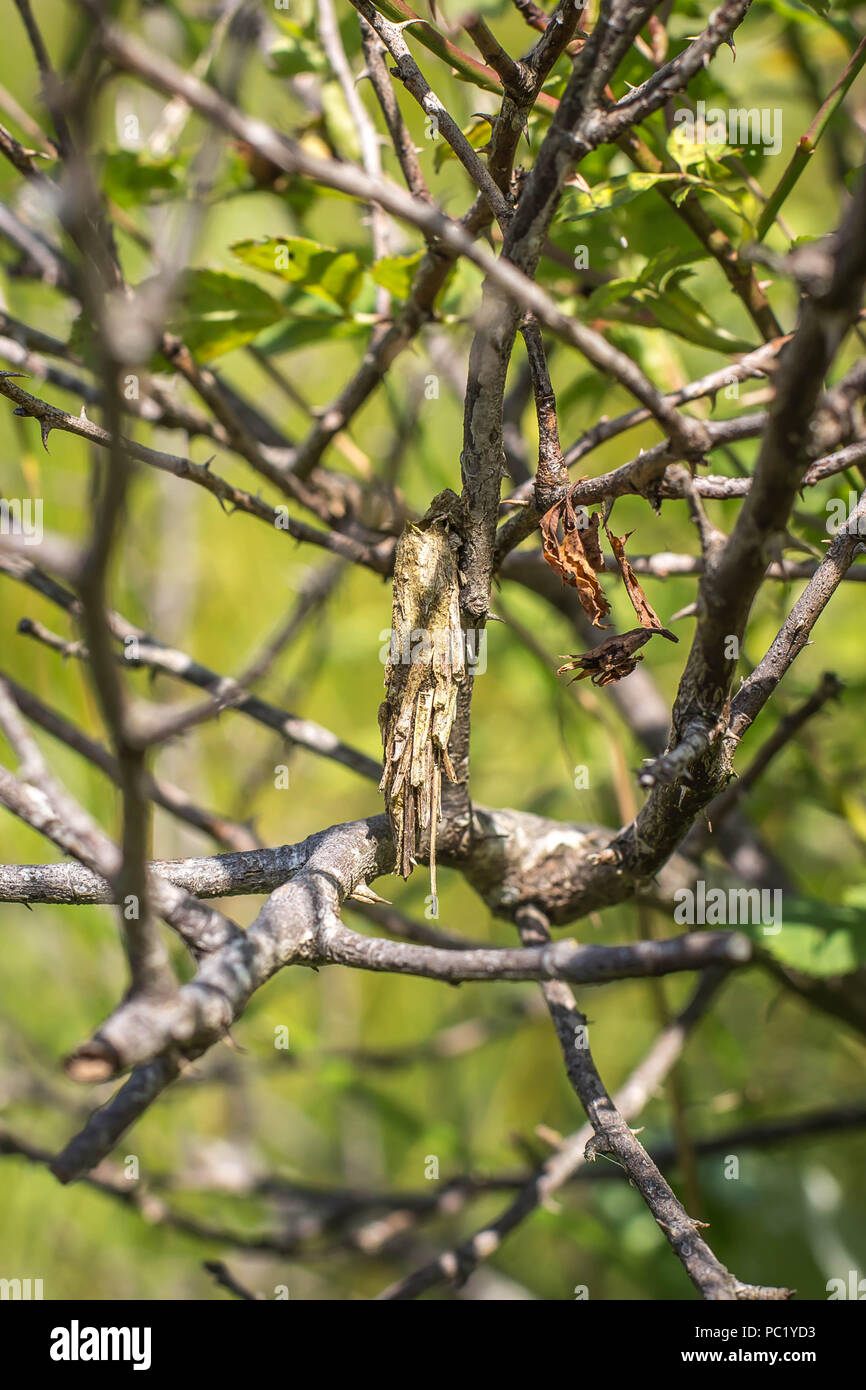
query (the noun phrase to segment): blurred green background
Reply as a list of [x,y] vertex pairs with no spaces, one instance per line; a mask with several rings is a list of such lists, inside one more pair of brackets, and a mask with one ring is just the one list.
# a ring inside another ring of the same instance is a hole
[[[512,1173],[547,1154],[535,1126],[570,1134],[584,1120],[533,985],[460,986],[329,969],[284,972],[256,995],[226,1044],[195,1065],[118,1146],[177,1211],[245,1238],[279,1227],[287,1208],[255,1187],[265,1177],[338,1188],[429,1191],[428,1156],[437,1157],[440,1175]],[[201,1261],[223,1257],[242,1281],[267,1296],[284,1284],[293,1299],[365,1298],[499,1211],[509,1194],[496,1191],[413,1233],[407,1246],[369,1258],[328,1237],[288,1257],[247,1251],[177,1231],[81,1184],[63,1189],[44,1168],[7,1156],[0,1185],[0,1275],[43,1278],[46,1299],[222,1299]],[[124,616],[222,673],[239,673],[291,610],[303,581],[329,558],[241,514],[227,515],[202,489],[139,469],[111,596]],[[508,624],[491,624],[486,672],[475,685],[472,760],[474,798],[567,820],[620,824],[616,768],[636,769],[644,753],[600,691],[573,698],[553,669],[576,642],[564,618],[513,583],[501,591],[502,608],[529,628],[550,660],[542,664]],[[110,909],[2,906],[0,1124],[33,1143],[57,1151],[111,1088],[87,1092],[64,1080],[59,1063],[117,1003],[126,981]],[[804,896],[840,905],[863,885],[862,589],[843,584],[777,697],[746,740],[739,766],[828,669],[845,682],[845,694],[788,747],[748,799],[748,812]],[[866,1133],[852,1132],[739,1151],[740,1179],[726,1180],[723,1154],[699,1163],[700,1210],[714,1251],[739,1277],[823,1299],[827,1280],[866,1267]],[[685,1123],[694,1138],[862,1098],[866,1040],[751,969],[735,976],[693,1038],[678,1073]],[[618,1178],[572,1185],[514,1233],[471,1287],[479,1297],[568,1299],[583,1284],[592,1299],[685,1299],[696,1295],[634,1190]],[[323,827],[382,809],[375,786],[229,711],[160,753],[154,768],[206,805],[253,824],[265,845],[294,842]],[[828,21],[807,6],[776,1],[754,6],[732,54],[724,48],[691,95],[785,111],[782,153],[743,155],[748,172],[768,192],[850,54],[864,7],[833,5]],[[448,284],[435,332],[457,380],[430,362],[431,329],[403,356],[349,430],[374,470],[384,468],[405,415],[410,420],[399,485],[418,512],[442,486],[459,487],[463,378],[481,278],[464,264]],[[356,568],[265,679],[260,693],[378,758],[382,633],[390,624],[390,586]],[[280,282],[241,266],[229,247],[240,239],[299,234],[370,260],[365,209],[327,192],[256,188],[236,150],[226,149],[191,265],[250,278],[279,298]],[[358,157],[343,95],[316,52],[314,6],[297,0],[289,20],[263,5],[267,30],[242,79],[241,104],[316,148]],[[43,497],[46,531],[80,538],[88,526],[89,450],[56,430],[43,452],[37,426],[0,402],[0,495]],[[97,738],[104,735],[83,667],[15,634],[23,616],[71,637],[74,629],[47,601],[0,575],[1,667]],[[586,243],[593,269],[632,277],[662,248],[701,249],[652,190],[609,213],[570,223],[568,199],[551,235],[562,251]],[[836,225],[845,199],[840,176],[862,163],[866,84],[859,78],[783,212],[794,238],[821,236]],[[645,1054],[658,1030],[659,995],[650,983],[629,982],[581,992],[601,1073],[612,1091]],[[289,300],[283,347],[270,358],[313,407],[329,403],[360,360],[374,290],[369,280],[346,320],[354,336],[296,347],[294,317],[310,305]],[[632,402],[560,345],[550,355],[563,443]],[[724,365],[724,355],[680,336],[620,319],[610,332],[668,389]],[[175,5],[122,5],[119,16],[178,62],[190,65],[210,34],[211,8],[184,0]],[[7,314],[67,340],[76,312],[63,294],[15,274],[16,254],[0,246],[0,294]],[[101,92],[96,132],[107,178],[118,176],[123,116],[136,115],[145,141],[165,102],[123,77]],[[635,530],[631,550],[697,552],[684,504],[666,503],[659,518],[638,498],[616,503],[615,530]],[[219,357],[216,367],[295,440],[310,425],[243,346]],[[163,225],[205,132],[190,118],[173,158],[169,191],[128,181],[125,214],[150,236]],[[118,828],[118,797],[101,773],[40,733],[54,771],[109,830]],[[758,345],[754,329],[713,261],[696,260],[686,286],[714,326]],[[440,873],[440,925],[503,945],[513,940],[454,872]],[[0,63],[1,86],[44,125],[37,77],[18,15],[8,14]],[[398,92],[433,190],[455,216],[469,206],[469,184],[454,160],[440,161],[408,97]],[[730,197],[705,201],[738,245],[749,241],[757,203],[728,159],[707,170]],[[743,674],[759,659],[803,585],[773,582],[758,599],[745,644]],[[463,127],[496,99],[455,77],[416,42],[412,52]],[[213,853],[213,842],[157,809],[152,830],[155,858]],[[62,67],[76,51],[77,7],[50,0],[37,8],[53,58]],[[31,864],[58,858],[53,847],[4,812],[0,824],[0,859]],[[829,501],[863,482],[841,475],[807,497],[793,531],[819,549]],[[568,929],[582,941],[631,942],[640,928],[630,903]],[[691,630],[684,618],[679,647],[651,644],[644,665],[671,701]],[[659,437],[649,425],[605,444],[586,460],[591,473],[613,468]],[[695,579],[646,580],[648,597],[664,621],[695,598]],[[52,220],[3,164],[0,198],[59,238]],[[380,879],[377,890],[422,919],[429,880],[420,869],[409,883]],[[671,1092],[665,1088],[641,1116],[647,1147],[672,1136]],[[585,312],[576,275],[545,259],[540,278],[565,306]],[[531,41],[517,14],[499,5],[488,18],[507,48],[518,53]],[[165,678],[130,672],[128,683],[143,698],[171,701],[190,693]],[[623,154],[603,149],[581,169],[592,186],[629,169]],[[698,32],[711,5],[676,4],[669,32],[678,39]],[[147,253],[122,229],[117,242],[130,281],[152,273]],[[240,458],[217,451],[213,469],[255,493],[259,483]],[[185,436],[129,423],[129,432],[158,448],[187,453]],[[786,328],[797,310],[789,284],[767,271],[772,302]],[[337,0],[341,28],[354,71],[362,67],[354,12]],[[425,1044],[456,1025],[477,1022],[485,1042],[468,1033],[426,1057]],[[753,464],[755,444],[713,458],[713,473]],[[614,83],[616,96],[651,70],[637,52]],[[22,385],[77,414],[81,401],[33,380]],[[693,981],[673,976],[662,989],[671,1011],[687,999]],[[717,399],[714,416],[741,411],[761,383],[746,383],[738,400]],[[533,118],[519,157],[529,165],[544,130]],[[607,580],[616,622],[630,624],[626,595]],[[713,520],[730,530],[737,504],[708,504]],[[421,248],[420,237],[401,227],[395,246],[406,255]],[[260,904],[236,899],[229,910],[246,925]],[[521,422],[532,463],[536,429],[530,407]],[[306,79],[319,90],[319,116],[301,101]],[[674,934],[669,915],[651,913],[654,934]],[[417,388],[430,372],[440,376],[438,399]],[[274,787],[274,767],[289,765],[289,788]],[[575,790],[573,768],[588,767],[589,788]],[[199,463],[213,451],[199,438],[188,449]],[[858,354],[855,340],[837,363],[837,376]],[[279,1026],[289,1029],[289,1051],[273,1046]],[[767,241],[779,253],[789,245],[777,227]],[[357,89],[379,122],[368,82]],[[664,143],[661,116],[644,133]],[[8,114],[0,117],[27,145],[29,138]],[[324,462],[352,471],[334,448]],[[385,173],[400,178],[389,150]],[[682,1173],[667,1173],[682,1196]]]

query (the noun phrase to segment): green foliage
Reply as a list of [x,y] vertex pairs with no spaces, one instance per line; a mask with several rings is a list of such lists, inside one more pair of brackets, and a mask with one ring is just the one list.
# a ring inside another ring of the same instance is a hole
[[270,273],[335,305],[345,311],[360,292],[365,271],[355,254],[325,247],[307,238],[274,237],[259,241],[236,242],[230,250],[240,260],[253,268]]
[[103,177],[106,196],[121,207],[130,208],[180,194],[183,190],[182,172],[173,158],[155,159],[142,152],[121,149],[108,154],[104,160]]
[[849,974],[866,964],[866,907],[853,904],[836,906],[818,898],[785,898],[784,919],[778,934],[768,934],[759,926],[746,927],[747,932],[776,960],[808,975],[819,978]]
[[650,309],[659,327],[687,341],[708,349],[723,352],[747,351],[756,344],[748,340],[738,338],[714,323],[712,316],[695,298],[682,288],[683,281],[695,274],[690,265],[705,258],[702,254],[673,247],[659,252],[651,258],[637,275],[612,280],[593,292],[586,303],[586,314],[594,318],[613,305],[627,299],[639,310],[642,306]]
[[282,317],[281,305],[257,284],[240,276],[210,270],[200,269],[185,272],[179,303],[179,311],[173,326],[200,360],[207,361],[250,342],[264,329]]
[[414,274],[423,257],[423,252],[417,252],[406,256],[384,257],[372,266],[372,279],[399,299],[405,299],[409,293]]
[[282,77],[294,77],[302,73],[326,73],[328,69],[327,61],[321,48],[311,33],[282,14],[276,14],[276,19],[285,36],[274,44],[270,50],[270,55],[276,74]]

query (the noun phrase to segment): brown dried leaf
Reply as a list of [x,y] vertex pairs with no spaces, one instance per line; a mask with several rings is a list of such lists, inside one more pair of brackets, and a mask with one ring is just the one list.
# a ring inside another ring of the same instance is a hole
[[652,632],[641,627],[622,634],[615,634],[601,642],[598,646],[582,654],[570,656],[569,661],[557,670],[557,675],[578,668],[580,673],[573,679],[578,681],[590,677],[594,685],[601,686],[617,681],[631,673],[644,656],[635,654],[652,636]]
[[627,533],[621,538],[616,536],[605,526],[606,532],[615,556],[625,586],[639,621],[644,628],[660,632],[662,626],[660,620],[651,606],[625,554],[625,544],[632,532]]
[[[593,517],[595,524],[582,531],[578,515],[567,498],[551,507],[540,522],[544,558],[565,583],[577,589],[581,604],[593,624],[600,627],[606,626],[600,620],[611,611],[590,557],[601,558],[597,539],[598,519]],[[585,548],[584,538],[591,535],[589,556]],[[561,525],[564,538],[558,539]]]
[[604,571],[604,559],[598,535],[601,518],[601,513],[593,513],[589,519],[589,526],[583,530],[582,535],[584,550],[588,559],[594,570],[599,571]]
[[582,654],[570,656],[569,661],[557,670],[557,675],[578,668],[580,673],[573,679],[578,681],[590,676],[593,684],[600,686],[615,682],[630,674],[643,659],[638,650],[647,643],[653,635],[661,635],[676,643],[679,639],[665,628],[657,629],[639,628],[620,634],[615,634],[601,642],[598,646]]

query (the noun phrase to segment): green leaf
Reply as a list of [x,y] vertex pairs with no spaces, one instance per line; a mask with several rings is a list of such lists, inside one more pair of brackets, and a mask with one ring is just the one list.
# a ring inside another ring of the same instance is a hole
[[568,220],[575,220],[609,211],[624,205],[660,183],[681,183],[685,175],[678,173],[655,173],[636,171],[627,174],[616,176],[595,186],[589,193],[581,190],[570,190],[567,196]]
[[173,195],[181,192],[182,184],[175,170],[175,161],[171,159],[155,159],[143,151],[118,150],[108,154],[105,159],[103,172],[104,188],[108,198],[124,208],[149,201],[157,194]]
[[866,906],[851,904],[839,906],[830,905],[819,899],[801,898],[790,900],[785,896],[781,929],[777,934],[766,934],[762,925],[752,925],[742,928],[758,944],[780,963],[815,977],[824,977],[849,974],[866,964]]
[[[637,275],[613,280],[597,288],[586,301],[585,313],[590,318],[629,295],[635,294],[645,301],[651,297],[653,302],[676,272],[680,271],[683,278],[692,272],[681,269],[707,257],[707,253],[700,250],[685,250],[675,246],[665,248],[651,257]],[[649,294],[641,294],[645,289]]]
[[315,33],[316,0],[279,0],[283,6],[290,6],[291,14],[287,13],[287,8],[277,8],[277,0],[274,0],[272,20],[279,30],[291,37],[301,33],[309,36]]
[[239,260],[255,269],[275,275],[337,305],[345,312],[361,290],[365,271],[355,253],[327,247],[307,238],[292,238],[281,236],[256,241],[251,239],[234,243],[230,249]]
[[194,268],[185,274],[178,308],[172,326],[202,361],[207,361],[251,341],[264,329],[284,317],[280,303],[254,282],[228,273]]
[[425,253],[420,251],[409,255],[382,258],[373,265],[371,272],[374,282],[398,298],[403,299],[408,297],[415,272]]
[[[798,23],[816,23],[814,16],[826,13],[829,8],[829,0],[819,0],[813,4],[811,0],[781,0],[768,0],[771,6],[776,13],[790,21]],[[823,9],[818,8],[819,4],[823,5]]]
[[275,41],[270,50],[270,57],[275,70],[279,76],[293,77],[303,73],[320,73],[328,71],[328,64],[320,45],[312,37],[308,37],[301,26],[280,15],[278,22],[286,37]]
[[713,195],[734,213],[738,218],[747,223],[751,223],[753,211],[754,195],[743,185],[728,185],[725,189],[715,183],[703,182],[700,189]]
[[726,353],[752,351],[755,345],[730,333],[714,323],[702,305],[676,283],[677,277],[671,277],[662,293],[643,292],[638,295],[640,302],[649,304],[660,326],[699,346]]
[[649,286],[654,289],[663,290],[666,284],[675,271],[692,266],[694,263],[708,259],[708,253],[699,249],[685,249],[675,246],[667,246],[652,256],[638,276],[638,284]]
[[592,318],[600,315],[603,311],[627,296],[633,294],[638,284],[637,277],[623,277],[609,282],[593,291],[586,302],[585,312],[587,317]]
[[667,152],[683,170],[710,158],[716,162],[735,151],[725,142],[698,142],[691,138],[689,131],[685,124],[677,124],[669,134],[666,144]]
[[372,316],[362,316],[343,318],[324,313],[318,316],[302,314],[286,316],[281,322],[266,329],[256,340],[256,348],[266,356],[278,355],[321,343],[368,337],[370,332]]

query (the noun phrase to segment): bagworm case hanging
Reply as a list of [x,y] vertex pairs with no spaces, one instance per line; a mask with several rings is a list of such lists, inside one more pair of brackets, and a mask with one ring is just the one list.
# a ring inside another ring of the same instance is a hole
[[421,522],[407,524],[398,543],[395,558],[391,644],[385,675],[386,697],[378,712],[384,747],[384,770],[381,785],[395,841],[398,873],[407,878],[418,857],[429,851],[434,897],[436,833],[441,811],[441,776],[456,780],[447,749],[455,714],[458,690],[466,675],[464,636],[460,620],[457,554],[460,499],[447,490],[436,497]]

